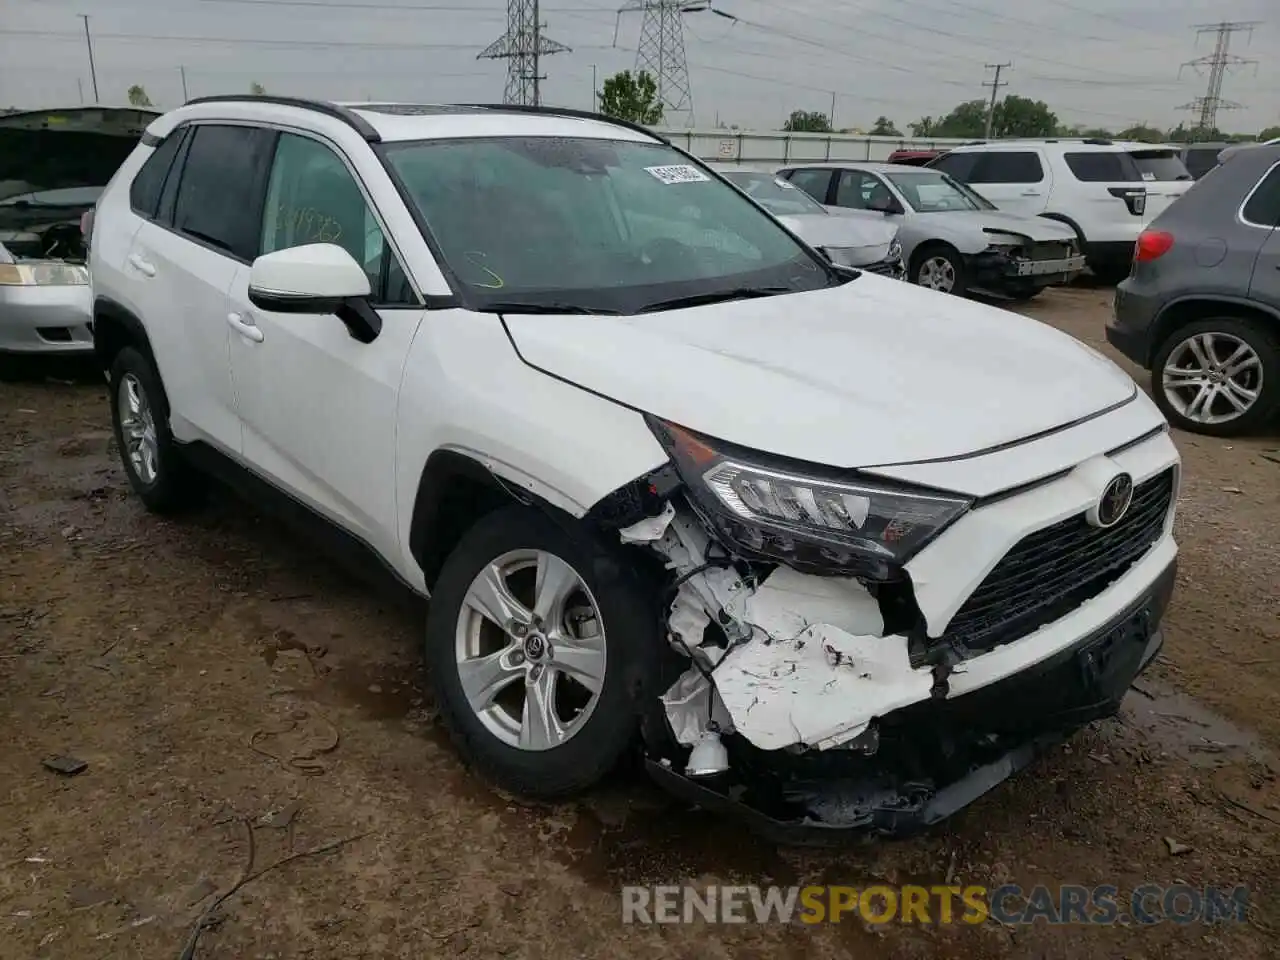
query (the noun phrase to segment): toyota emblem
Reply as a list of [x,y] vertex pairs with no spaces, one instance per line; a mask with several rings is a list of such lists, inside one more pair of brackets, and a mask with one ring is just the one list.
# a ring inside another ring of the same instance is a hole
[[1110,480],[1104,489],[1095,507],[1090,513],[1088,518],[1092,525],[1102,528],[1112,527],[1124,517],[1130,507],[1134,490],[1133,478],[1128,473],[1121,473]]

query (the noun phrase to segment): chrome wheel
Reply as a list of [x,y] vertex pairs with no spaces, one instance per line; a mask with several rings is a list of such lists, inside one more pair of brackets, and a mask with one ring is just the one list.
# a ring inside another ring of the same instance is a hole
[[124,453],[137,479],[146,486],[155,482],[158,474],[159,447],[154,417],[147,395],[139,379],[132,373],[127,373],[120,380],[118,388],[118,404],[121,437],[125,447]]
[[954,266],[948,258],[941,256],[932,256],[922,261],[917,274],[917,284],[936,291],[949,293],[954,289],[956,282],[956,274]]
[[1228,423],[1249,412],[1263,392],[1263,365],[1260,357],[1248,343],[1233,334],[1204,332],[1187,337],[1170,352],[1162,371],[1162,389],[1170,407],[1188,420],[1199,424],[1212,425]]
[[470,584],[458,617],[455,642],[458,676],[468,704],[488,730],[507,745],[529,751],[544,751],[565,743],[582,729],[598,702],[606,670],[605,634],[597,603],[580,575],[566,562],[549,552],[529,549],[506,552],[486,565]]

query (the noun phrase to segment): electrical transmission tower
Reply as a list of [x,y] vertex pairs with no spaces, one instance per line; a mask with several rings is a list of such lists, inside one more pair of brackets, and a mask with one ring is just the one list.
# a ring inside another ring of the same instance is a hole
[[569,47],[545,37],[539,13],[539,0],[508,0],[508,23],[506,33],[479,53],[476,59],[504,59],[508,61],[504,103],[520,105],[540,105],[540,83],[546,76],[540,73],[540,61],[543,56],[570,51]]
[[1228,68],[1252,64],[1256,65],[1257,61],[1232,55],[1229,51],[1231,37],[1234,33],[1243,32],[1251,36],[1252,30],[1262,21],[1223,21],[1219,23],[1196,25],[1197,37],[1206,33],[1216,33],[1214,53],[1185,62],[1181,68],[1191,67],[1199,73],[1203,67],[1208,67],[1208,87],[1205,95],[1177,108],[1198,112],[1196,129],[1202,131],[1217,129],[1217,112],[1221,109],[1239,109],[1241,105],[1232,101],[1224,100],[1221,96],[1224,77]]
[[673,114],[683,115],[687,123],[692,123],[693,101],[685,49],[683,15],[712,10],[711,0],[635,0],[618,9],[619,19],[623,13],[640,12],[643,16],[636,60],[636,72],[647,72],[654,78],[666,120],[670,120]]

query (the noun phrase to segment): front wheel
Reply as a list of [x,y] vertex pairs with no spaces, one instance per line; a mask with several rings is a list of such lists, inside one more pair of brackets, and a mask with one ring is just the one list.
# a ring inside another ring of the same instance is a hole
[[940,292],[961,295],[965,292],[967,285],[963,262],[958,252],[951,248],[940,245],[933,245],[923,249],[913,256],[910,277],[913,283]]
[[1233,318],[1217,318],[1198,321],[1175,330],[1158,350],[1152,365],[1152,390],[1157,405],[1173,424],[1188,431],[1224,437],[1251,433],[1269,421],[1280,409],[1280,343],[1273,335],[1246,321]]
[[425,647],[429,676],[445,723],[464,758],[497,785],[520,795],[548,799],[580,792],[604,778],[634,741],[663,647],[658,604],[633,565],[614,548],[531,507],[515,506],[487,516],[471,529],[446,561],[431,597]]

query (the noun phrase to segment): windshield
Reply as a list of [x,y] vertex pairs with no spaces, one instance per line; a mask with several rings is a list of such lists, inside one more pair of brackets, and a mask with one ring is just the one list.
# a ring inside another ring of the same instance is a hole
[[838,284],[842,279],[793,239],[783,227],[729,186],[706,173],[673,148],[657,143],[578,138],[521,137],[402,142],[383,146],[383,155],[431,234],[448,271],[461,285],[464,302],[477,309],[517,311],[523,307],[632,314],[693,299],[705,302],[741,295],[809,290]]
[[910,208],[917,213],[927,213],[952,211],[993,210],[998,208],[971,189],[937,170],[905,170],[886,173],[887,177],[902,195]]
[[1184,181],[1194,179],[1177,153],[1171,149],[1160,150],[1159,149],[1129,151],[1138,167],[1143,180],[1152,181]]
[[810,196],[790,182],[766,173],[750,171],[728,171],[721,174],[771,213],[778,216],[810,214],[827,215],[825,208]]

